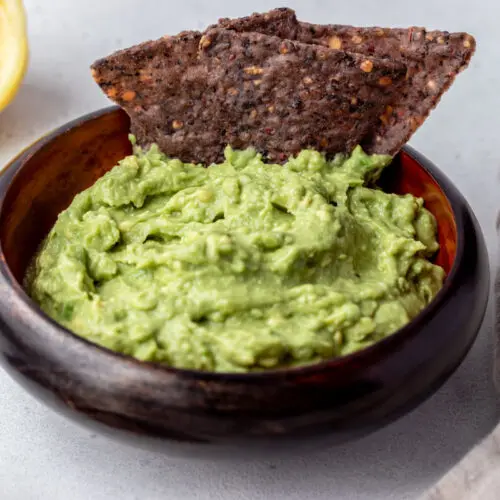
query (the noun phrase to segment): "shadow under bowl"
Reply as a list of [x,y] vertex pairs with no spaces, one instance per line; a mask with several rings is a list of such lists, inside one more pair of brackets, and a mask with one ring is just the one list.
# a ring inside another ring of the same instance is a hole
[[48,318],[26,294],[20,284],[35,250],[56,220],[57,215],[69,205],[76,194],[88,187],[132,150],[128,139],[129,119],[121,109],[111,106],[68,123],[31,146],[9,165],[0,179],[0,361],[9,373],[35,395],[62,413],[124,439],[128,444],[158,448],[172,452],[233,449],[237,446],[256,450],[281,448],[278,443],[296,446],[300,442],[339,443],[377,429],[412,409],[438,389],[462,361],[477,335],[485,313],[489,288],[489,270],[485,244],[478,224],[467,202],[447,178],[429,161],[409,147],[405,148],[387,169],[380,181],[386,190],[398,193],[411,193],[424,199],[426,206],[437,218],[440,249],[435,261],[447,270],[445,285],[430,305],[406,326],[391,336],[358,353],[305,367],[248,374],[222,374],[175,369],[138,361],[90,343],[75,335]]

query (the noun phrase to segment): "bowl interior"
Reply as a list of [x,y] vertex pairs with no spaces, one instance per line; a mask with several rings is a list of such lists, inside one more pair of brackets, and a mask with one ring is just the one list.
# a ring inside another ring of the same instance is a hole
[[433,261],[445,269],[447,276],[451,270],[456,257],[457,241],[457,228],[452,208],[450,202],[438,183],[425,167],[407,151],[403,150],[396,157],[388,168],[384,172],[379,184],[385,191],[400,194],[410,193],[415,196],[423,198],[425,207],[434,215],[438,223],[437,230],[437,235],[440,246],[439,251]]
[[[10,183],[5,183],[0,197],[4,197],[0,215],[0,241],[3,257],[16,280],[21,284],[29,263],[40,243],[55,222],[57,215],[69,205],[76,194],[90,186],[122,158],[132,151],[128,140],[129,118],[119,108],[95,113],[71,123],[54,132],[33,147],[10,167],[20,166]],[[402,151],[383,175],[381,182],[386,190],[400,194],[411,193],[424,199],[426,207],[434,214],[438,221],[438,237],[441,247],[435,261],[449,273],[453,264],[456,252],[457,234],[452,208],[445,194],[429,172],[406,151]]]

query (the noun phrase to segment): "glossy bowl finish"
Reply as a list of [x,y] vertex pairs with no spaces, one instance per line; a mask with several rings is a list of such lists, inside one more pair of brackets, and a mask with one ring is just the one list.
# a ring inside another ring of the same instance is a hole
[[438,218],[441,248],[437,260],[448,272],[445,285],[431,305],[408,325],[390,337],[358,353],[307,367],[250,374],[220,374],[181,370],[136,361],[87,342],[59,326],[41,312],[19,286],[30,258],[61,210],[68,206],[75,194],[86,188],[131,150],[127,138],[129,120],[122,111],[113,107],[93,113],[68,124],[37,142],[12,162],[0,179],[0,360],[9,372],[32,392],[64,413],[88,423],[101,423],[100,429],[116,430],[134,444],[141,444],[140,436],[157,438],[154,443],[184,443],[254,444],[271,439],[317,435],[330,438],[327,442],[343,441],[379,427],[411,409],[436,390],[457,367],[473,343],[483,319],[488,296],[489,274],[485,245],[477,221],[463,197],[437,168],[409,147],[399,154],[382,178],[385,188],[399,193],[410,192],[424,198],[427,206]]

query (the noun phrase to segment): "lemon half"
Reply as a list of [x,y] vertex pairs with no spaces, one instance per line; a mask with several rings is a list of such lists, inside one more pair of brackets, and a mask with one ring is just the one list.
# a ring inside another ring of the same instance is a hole
[[24,8],[21,0],[0,0],[0,112],[13,99],[19,88],[26,70],[28,58],[28,46],[26,28],[26,20]]

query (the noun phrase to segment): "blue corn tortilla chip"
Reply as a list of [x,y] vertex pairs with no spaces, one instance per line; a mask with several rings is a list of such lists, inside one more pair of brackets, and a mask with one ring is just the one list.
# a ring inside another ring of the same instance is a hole
[[240,32],[255,31],[311,44],[318,44],[332,49],[357,53],[402,63],[408,67],[406,83],[401,94],[380,117],[380,121],[362,141],[365,150],[370,153],[395,154],[406,143],[435,107],[445,92],[453,82],[457,74],[467,67],[475,50],[476,43],[473,37],[467,33],[449,33],[445,31],[428,31],[423,28],[413,27],[406,29],[396,29],[373,27],[366,28],[341,25],[318,25],[298,21],[293,10],[282,8],[241,18],[219,20],[219,26]]
[[406,68],[404,64],[370,56],[329,49],[318,44],[306,44],[265,34],[214,28],[202,34],[197,32],[184,32],[174,37],[166,37],[118,52],[96,62],[92,67],[93,76],[104,92],[130,115],[132,131],[141,145],[156,143],[167,154],[182,160],[207,164],[223,160],[224,145],[229,144],[236,148],[254,147],[270,160],[282,162],[304,148],[315,148],[331,155],[352,150],[374,128],[404,85]]

